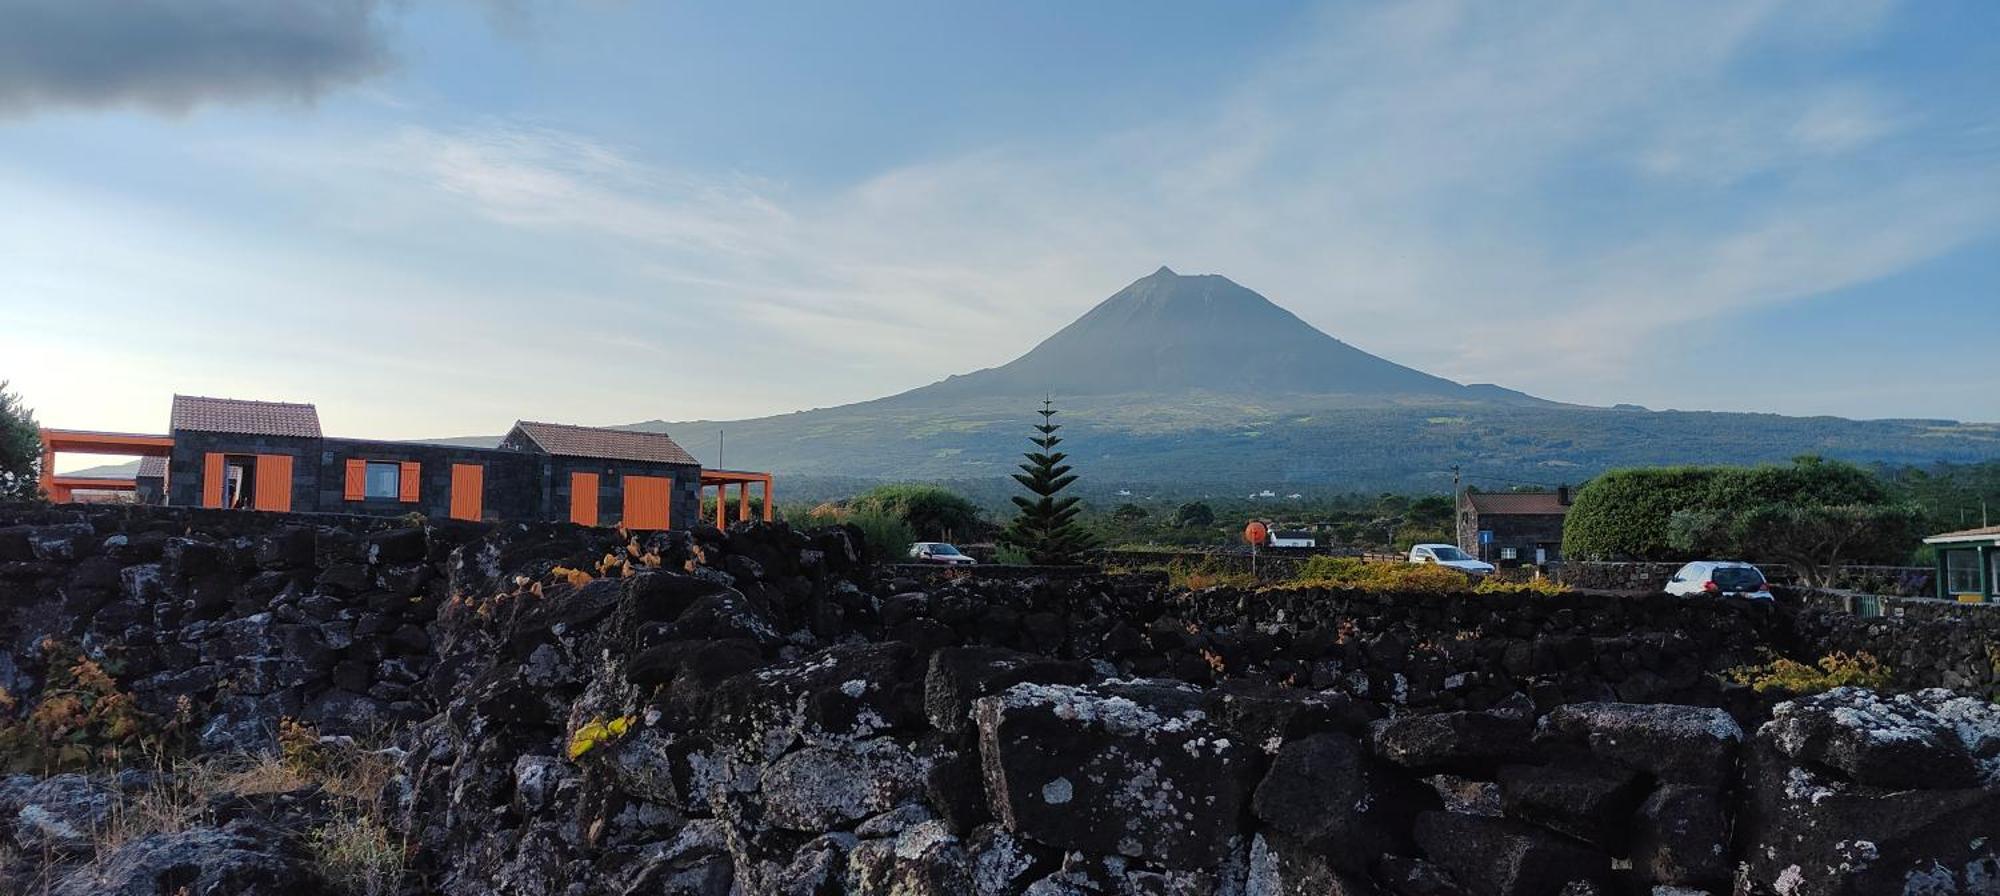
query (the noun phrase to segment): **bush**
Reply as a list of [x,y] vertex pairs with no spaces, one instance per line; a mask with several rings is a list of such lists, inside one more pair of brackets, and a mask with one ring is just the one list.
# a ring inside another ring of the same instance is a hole
[[977,538],[981,527],[977,507],[969,500],[947,489],[935,485],[915,484],[889,484],[876,487],[855,497],[850,503],[852,510],[860,512],[876,511],[900,518],[914,530],[916,536],[911,539],[944,540]]
[[1257,587],[1257,579],[1250,572],[1224,565],[1206,559],[1196,563],[1177,561],[1167,566],[1169,584],[1178,590],[1201,590],[1214,587],[1249,589]]
[[1766,652],[1768,663],[1736,667],[1723,672],[1725,678],[1737,684],[1750,686],[1758,693],[1777,691],[1796,696],[1813,694],[1845,686],[1854,686],[1878,689],[1892,684],[1892,670],[1867,652],[1827,654],[1811,665]]
[[405,849],[399,837],[380,821],[367,815],[342,816],[313,831],[310,840],[310,847],[321,875],[338,892],[355,896],[391,896],[398,891],[405,866]]
[[1572,589],[1567,585],[1544,578],[1537,577],[1523,582],[1510,582],[1491,579],[1480,582],[1472,591],[1477,594],[1525,594],[1545,596],[1555,596],[1571,593]]
[[1304,563],[1293,581],[1280,588],[1335,588],[1387,593],[1444,594],[1469,592],[1474,588],[1471,578],[1463,573],[1441,566],[1386,562],[1370,562],[1352,558],[1317,556]]
[[1701,506],[1718,472],[1716,468],[1675,467],[1610,471],[1590,481],[1578,493],[1565,518],[1562,550],[1565,557],[1581,560],[1657,559],[1678,556],[1668,542],[1669,522],[1674,513]]
[[918,539],[914,529],[901,517],[880,510],[870,509],[849,512],[843,521],[859,529],[863,537],[866,556],[869,561],[881,564],[907,561],[909,548]]

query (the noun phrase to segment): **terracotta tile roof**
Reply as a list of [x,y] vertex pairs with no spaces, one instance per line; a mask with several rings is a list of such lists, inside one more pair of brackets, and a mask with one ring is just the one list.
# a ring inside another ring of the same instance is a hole
[[142,478],[152,477],[157,478],[164,478],[167,472],[168,458],[156,456],[146,456],[141,458],[137,469],[136,476]]
[[2000,539],[2000,526],[1989,526],[1932,535],[1924,540],[1928,542],[1936,542],[1946,540],[1982,540],[1988,538]]
[[523,435],[537,447],[550,455],[689,465],[700,465],[698,461],[664,433],[652,433],[618,429],[520,421],[515,424],[515,431]]
[[318,438],[322,435],[315,407],[310,404],[242,400],[196,396],[175,395],[172,404],[170,430]]
[[1559,495],[1553,492],[1541,493],[1491,493],[1471,492],[1466,496],[1475,510],[1481,514],[1520,515],[1562,515],[1567,513],[1569,506],[1562,503]]

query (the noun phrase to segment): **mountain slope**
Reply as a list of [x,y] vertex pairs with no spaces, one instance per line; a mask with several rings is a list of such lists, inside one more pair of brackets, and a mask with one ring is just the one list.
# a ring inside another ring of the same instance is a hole
[[974,398],[1127,394],[1172,395],[1197,390],[1251,394],[1296,393],[1347,397],[1349,404],[1366,405],[1408,399],[1531,402],[1537,399],[1495,387],[1469,387],[1379,358],[1323,333],[1261,295],[1219,275],[1182,276],[1165,267],[1125,287],[1012,363],[944,380],[888,399],[901,404]]
[[[871,480],[958,480],[971,491],[1007,487],[1044,394],[1057,399],[1066,442],[1088,493],[1107,499],[1117,489],[1168,495],[1283,487],[1283,493],[1363,490],[1448,491],[1454,466],[1482,487],[1577,482],[1608,467],[1650,464],[1780,462],[1805,452],[1861,462],[1972,462],[2000,457],[2000,426],[1924,420],[1877,420],[1585,407],[1551,402],[1495,386],[1460,384],[1378,358],[1322,333],[1267,299],[1220,276],[1180,276],[1164,268],[1122,290],[1012,363],[946,380],[880,400],[749,420],[640,423],[632,428],[666,432],[709,465],[770,470],[785,478],[779,494],[794,498],[826,496]],[[726,434],[727,455],[718,455],[718,436]]]

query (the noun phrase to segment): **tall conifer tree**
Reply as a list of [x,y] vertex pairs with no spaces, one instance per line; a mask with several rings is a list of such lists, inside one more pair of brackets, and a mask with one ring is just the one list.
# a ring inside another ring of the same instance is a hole
[[1034,564],[1065,565],[1079,562],[1083,553],[1096,545],[1096,539],[1074,521],[1079,512],[1077,496],[1057,496],[1077,478],[1066,463],[1067,455],[1055,449],[1063,441],[1056,433],[1062,428],[1052,420],[1057,413],[1050,400],[1045,400],[1041,414],[1042,422],[1034,427],[1039,435],[1031,438],[1038,450],[1025,453],[1026,463],[1019,465],[1021,472],[1013,476],[1033,497],[1016,496],[1011,499],[1021,512],[1001,536],[1002,542],[1022,550]]

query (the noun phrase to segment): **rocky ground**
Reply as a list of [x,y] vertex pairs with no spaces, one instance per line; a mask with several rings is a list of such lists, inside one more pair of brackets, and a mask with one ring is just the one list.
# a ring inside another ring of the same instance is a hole
[[0,893],[863,894],[1767,894],[2000,894],[2000,708],[1962,687],[1883,694],[1851,687],[1786,701],[1723,684],[1714,673],[1773,649],[1810,659],[1823,649],[1789,609],[1650,599],[1290,592],[1173,594],[1152,578],[902,579],[861,566],[854,532],[753,524],[638,537],[566,526],[467,526],[184,511],[0,512],[0,745],[15,775],[0,781]]

